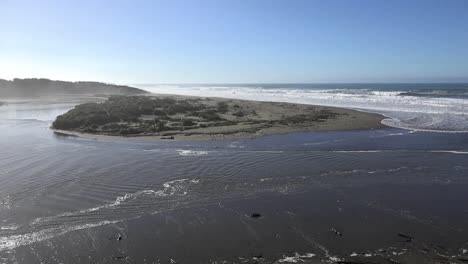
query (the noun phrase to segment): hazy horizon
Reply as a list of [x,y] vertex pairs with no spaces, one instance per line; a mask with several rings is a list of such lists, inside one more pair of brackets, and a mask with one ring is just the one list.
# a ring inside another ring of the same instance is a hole
[[85,80],[69,80],[55,79],[44,77],[26,77],[22,78],[14,77],[10,79],[4,78],[0,78],[0,80],[12,81],[15,79],[43,79],[53,81],[78,82],[96,82],[101,83],[118,85],[135,86],[146,87],[144,86],[173,85],[181,85],[185,86],[196,85],[259,85],[279,85],[283,84],[288,85],[321,85],[319,84],[331,85],[335,84],[342,85],[350,84],[355,85],[361,84],[365,85],[380,84],[408,84],[412,85],[425,84],[468,84],[468,81],[405,81],[383,82],[374,82],[370,81],[366,82],[221,82],[216,82],[194,83],[187,82],[185,83],[181,82],[161,83],[122,83],[101,81],[91,80],[83,79]]

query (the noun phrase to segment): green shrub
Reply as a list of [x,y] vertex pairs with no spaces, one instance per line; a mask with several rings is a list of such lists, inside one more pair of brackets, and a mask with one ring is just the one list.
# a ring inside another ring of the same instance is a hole
[[245,113],[241,111],[236,111],[238,112],[234,112],[233,115],[237,117],[244,117],[245,115]]
[[196,125],[196,123],[189,119],[186,119],[182,121],[182,125],[187,127]]
[[229,108],[227,103],[225,102],[218,102],[217,107],[217,109],[219,113],[223,113],[223,114],[228,112]]

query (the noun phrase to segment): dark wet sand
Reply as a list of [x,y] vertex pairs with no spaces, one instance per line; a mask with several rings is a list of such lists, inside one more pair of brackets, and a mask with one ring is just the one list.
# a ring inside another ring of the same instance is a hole
[[22,104],[21,112],[15,109],[16,118],[24,117],[29,119],[0,119],[0,263],[288,263],[465,263],[468,256],[468,144],[466,135],[418,132],[396,129],[294,133],[231,141],[129,141],[57,136],[48,129],[52,115],[68,109],[69,105],[54,105],[54,110]]
[[[50,243],[57,245],[54,249],[64,253],[54,257],[66,262],[87,263],[136,263],[184,263],[296,263],[350,263],[463,263],[463,253],[457,247],[466,240],[466,231],[452,230],[446,225],[452,220],[449,215],[437,220],[441,222],[440,228],[433,228],[440,223],[426,223],[418,217],[428,217],[410,215],[402,217],[401,203],[408,203],[422,211],[427,205],[422,200],[426,192],[437,193],[432,198],[442,204],[465,200],[468,196],[465,191],[468,185],[463,185],[455,188],[436,186],[417,187],[383,186],[356,188],[330,189],[314,188],[306,192],[286,195],[263,195],[233,201],[213,202],[199,207],[188,207],[98,228],[75,232],[51,239]],[[54,260],[47,255],[53,253],[51,247],[38,245],[34,247],[46,262]],[[25,256],[24,260],[34,261],[38,259],[32,252],[19,250],[18,254]],[[431,212],[438,215],[446,213],[442,207]],[[379,208],[379,203],[389,203],[393,206]],[[251,218],[252,211],[260,213],[261,217]],[[468,206],[459,204],[457,209],[466,210]],[[448,198],[443,194],[449,190],[452,194]],[[414,194],[414,188],[419,189],[418,194]],[[413,238],[410,242],[404,235]],[[341,236],[331,230],[337,230]]]

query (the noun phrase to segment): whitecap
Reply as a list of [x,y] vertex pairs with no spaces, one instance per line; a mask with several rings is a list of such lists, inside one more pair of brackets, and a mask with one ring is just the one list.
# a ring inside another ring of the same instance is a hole
[[357,88],[349,89],[333,89],[310,87],[297,88],[291,87],[274,87],[276,88],[243,86],[235,87],[203,86],[186,86],[176,86],[169,89],[164,86],[155,86],[150,88],[153,92],[198,96],[203,92],[203,96],[263,101],[284,102],[341,107],[382,114],[388,117],[383,123],[390,126],[408,129],[422,129],[431,131],[444,132],[454,131],[463,132],[468,132],[468,117],[466,113],[467,100],[463,98],[448,98],[440,97],[436,93],[423,96],[407,96],[408,88],[396,91],[388,91],[370,88],[366,89]]
[[208,151],[202,151],[186,150],[177,150],[178,154],[181,156],[201,156],[208,155]]

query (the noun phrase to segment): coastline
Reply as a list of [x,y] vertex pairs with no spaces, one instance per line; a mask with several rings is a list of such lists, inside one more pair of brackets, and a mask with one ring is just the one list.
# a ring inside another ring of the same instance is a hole
[[[201,99],[209,101],[213,103],[226,102],[233,104],[238,104],[247,109],[253,109],[260,114],[261,118],[270,121],[267,125],[254,123],[250,124],[240,123],[232,125],[166,131],[159,135],[131,135],[127,136],[119,135],[110,135],[94,133],[86,133],[78,131],[59,129],[53,128],[51,125],[50,130],[59,135],[80,137],[84,138],[95,139],[138,140],[161,141],[196,141],[227,140],[246,139],[272,135],[276,135],[300,132],[339,131],[378,129],[389,127],[381,122],[387,117],[379,114],[365,112],[351,109],[313,105],[297,104],[278,102],[271,102],[231,99],[215,97],[205,97],[159,94],[152,94],[148,97],[169,98],[178,100],[195,99]],[[270,125],[271,121],[277,119],[279,115],[283,118],[293,117],[297,114],[305,114],[316,113],[320,111],[330,113],[333,117],[311,122],[307,122],[283,125]]]

